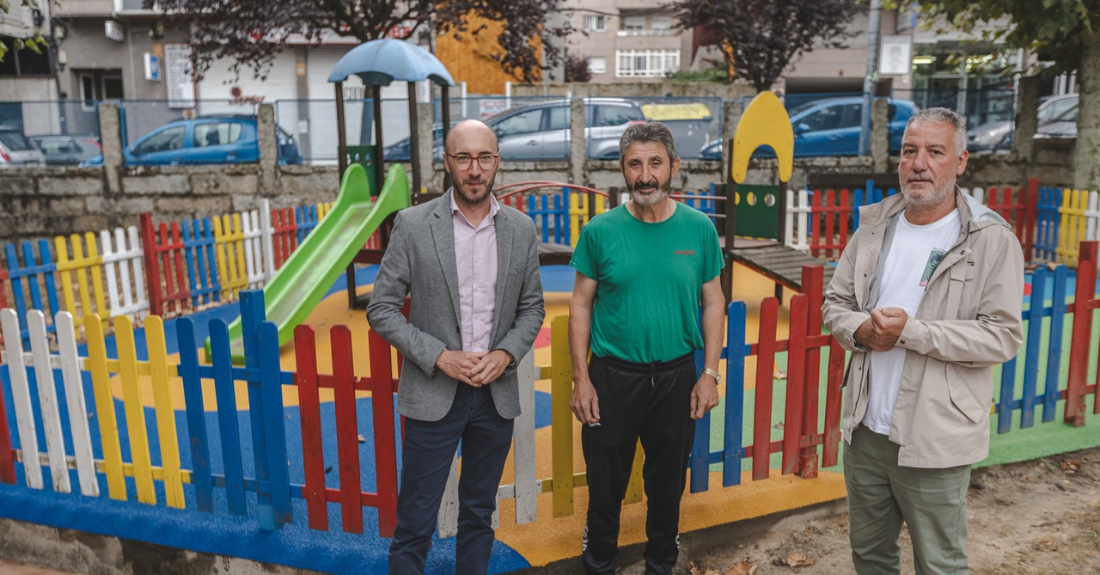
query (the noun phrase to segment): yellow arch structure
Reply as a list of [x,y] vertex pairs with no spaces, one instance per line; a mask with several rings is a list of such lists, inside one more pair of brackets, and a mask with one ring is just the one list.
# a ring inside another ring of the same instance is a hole
[[778,157],[779,179],[783,183],[790,180],[793,167],[793,158],[794,136],[789,117],[781,101],[771,92],[760,92],[743,112],[734,135],[734,143],[731,155],[731,175],[735,183],[743,183],[746,178],[749,160],[753,152],[762,145],[770,146]]

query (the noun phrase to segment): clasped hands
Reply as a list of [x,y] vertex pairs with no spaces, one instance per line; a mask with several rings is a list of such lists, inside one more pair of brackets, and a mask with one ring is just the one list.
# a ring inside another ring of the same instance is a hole
[[856,331],[854,335],[857,342],[873,351],[887,351],[893,348],[901,334],[909,316],[904,309],[896,307],[887,307],[872,310],[869,317]]
[[477,352],[444,350],[437,359],[436,367],[452,378],[475,387],[479,387],[491,383],[501,376],[507,367],[512,363],[513,359],[510,353],[501,349],[488,352]]

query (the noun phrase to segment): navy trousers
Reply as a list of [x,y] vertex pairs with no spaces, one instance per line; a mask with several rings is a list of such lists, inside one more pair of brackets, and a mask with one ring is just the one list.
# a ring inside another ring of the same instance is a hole
[[486,574],[494,540],[491,518],[496,506],[496,496],[512,437],[513,421],[498,414],[488,385],[478,388],[460,384],[450,411],[440,421],[428,422],[405,418],[402,465],[397,511],[397,524],[389,553],[389,567],[391,575],[423,574],[432,535],[436,528],[438,512],[454,455],[461,439],[462,459],[459,483],[459,511],[455,575],[481,575]]

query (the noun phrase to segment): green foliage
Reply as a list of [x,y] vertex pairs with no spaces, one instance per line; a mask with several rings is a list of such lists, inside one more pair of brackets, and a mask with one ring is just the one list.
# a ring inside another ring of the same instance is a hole
[[1053,72],[1058,73],[1079,68],[1083,41],[1097,41],[1092,37],[1100,21],[1100,0],[947,0],[933,3],[914,0],[894,0],[891,4],[904,8],[918,8],[925,14],[932,17],[941,17],[960,30],[977,34],[984,40],[1003,42],[1009,46],[1037,52],[1042,60],[1055,62]]
[[724,63],[717,62],[712,62],[713,66],[707,69],[696,71],[677,71],[670,75],[668,79],[673,82],[694,83],[727,83],[728,79],[728,75]]
[[[29,49],[37,54],[41,54],[41,48],[48,47],[48,42],[41,34],[41,30],[35,30],[36,35],[32,38],[22,39],[15,39],[12,47],[7,46],[6,42],[0,41],[0,62],[3,62],[6,55],[12,49],[16,50]],[[6,14],[10,12],[11,7],[10,0],[0,0],[0,14]],[[39,0],[21,0],[21,6],[33,9],[39,7]],[[60,7],[60,2],[55,0],[54,5]]]

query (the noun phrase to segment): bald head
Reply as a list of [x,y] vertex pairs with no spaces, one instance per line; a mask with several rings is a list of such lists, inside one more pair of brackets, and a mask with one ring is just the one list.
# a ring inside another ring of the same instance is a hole
[[490,127],[480,120],[472,119],[467,119],[456,124],[448,133],[445,143],[445,150],[452,154],[456,153],[456,147],[470,140],[485,142],[491,142],[491,150],[483,150],[495,153],[499,147],[496,133]]

